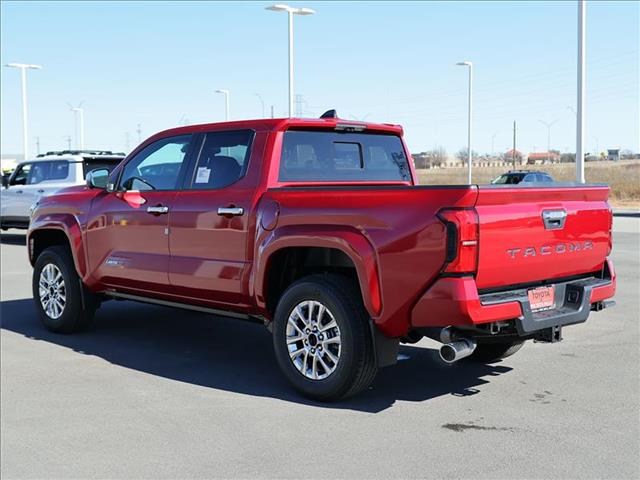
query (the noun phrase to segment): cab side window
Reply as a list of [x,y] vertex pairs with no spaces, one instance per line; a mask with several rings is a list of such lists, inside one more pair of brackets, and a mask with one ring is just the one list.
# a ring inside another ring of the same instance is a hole
[[250,155],[252,139],[255,133],[251,130],[232,131],[207,133],[199,152],[197,161],[188,188],[193,189],[219,189],[233,184],[245,175]]
[[191,135],[181,135],[162,139],[147,146],[125,165],[121,178],[120,187],[126,190],[172,190],[176,189],[181,170],[190,144]]
[[23,164],[17,168],[17,170],[10,182],[10,185],[26,185],[28,179],[32,164]]

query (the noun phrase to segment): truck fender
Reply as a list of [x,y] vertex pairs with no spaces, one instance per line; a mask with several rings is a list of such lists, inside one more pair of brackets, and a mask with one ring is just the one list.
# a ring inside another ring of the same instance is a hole
[[300,226],[284,226],[269,232],[265,232],[265,237],[256,244],[255,258],[257,259],[256,268],[253,273],[254,281],[249,283],[254,286],[252,294],[256,300],[258,308],[266,312],[266,281],[270,260],[275,253],[283,248],[294,247],[316,247],[331,248],[339,250],[346,254],[355,266],[364,305],[372,318],[378,317],[382,309],[380,286],[377,268],[377,258],[375,250],[367,238],[361,232],[354,228],[338,226],[325,226],[304,225]]
[[33,219],[27,235],[27,240],[29,259],[32,266],[35,264],[33,240],[39,233],[48,230],[56,230],[64,233],[67,239],[76,270],[79,276],[84,279],[87,273],[87,263],[86,250],[81,227],[78,219],[72,214],[52,213],[46,215],[45,219],[35,218]]

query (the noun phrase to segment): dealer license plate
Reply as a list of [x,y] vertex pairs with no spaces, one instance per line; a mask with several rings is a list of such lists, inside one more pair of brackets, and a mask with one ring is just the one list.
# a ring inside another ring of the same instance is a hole
[[555,290],[553,286],[546,287],[541,287],[532,289],[527,292],[531,310],[534,311],[549,310],[555,308]]

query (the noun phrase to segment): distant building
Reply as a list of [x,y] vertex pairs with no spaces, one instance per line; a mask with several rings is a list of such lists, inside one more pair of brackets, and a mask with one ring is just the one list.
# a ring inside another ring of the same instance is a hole
[[524,157],[521,151],[515,150],[515,154],[513,149],[509,149],[503,156],[504,161],[511,166],[514,162],[514,156],[515,158],[515,163],[518,164],[522,165]]
[[618,148],[616,149],[607,149],[607,160],[612,161],[619,161],[620,159],[620,149]]
[[560,161],[560,154],[556,152],[536,152],[528,154],[527,164],[535,164],[556,163]]

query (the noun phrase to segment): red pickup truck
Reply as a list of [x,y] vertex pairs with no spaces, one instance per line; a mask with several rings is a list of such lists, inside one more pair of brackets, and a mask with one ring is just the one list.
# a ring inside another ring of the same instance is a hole
[[134,300],[213,313],[262,322],[272,331],[276,358],[283,373],[302,394],[321,400],[335,400],[357,393],[371,384],[379,367],[395,363],[400,342],[415,342],[425,336],[441,341],[443,361],[472,360],[488,363],[515,353],[527,339],[554,343],[561,339],[561,327],[586,321],[590,311],[607,307],[615,291],[615,273],[610,259],[612,218],[606,186],[561,184],[419,186],[400,125],[346,122],[330,114],[318,119],[271,119],[188,126],[164,131],[146,140],[114,169],[89,172],[86,186],[72,187],[44,199],[34,208],[28,238],[28,254],[33,267],[33,294],[43,325],[56,332],[72,332],[87,326],[101,302],[111,298]]

